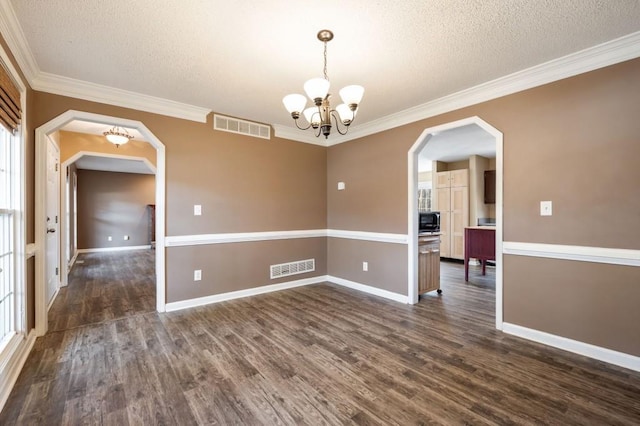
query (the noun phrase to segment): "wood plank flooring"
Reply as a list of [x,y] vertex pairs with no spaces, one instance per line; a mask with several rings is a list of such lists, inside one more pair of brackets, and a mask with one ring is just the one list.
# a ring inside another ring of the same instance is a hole
[[[473,269],[470,282],[465,284],[462,265],[443,264],[443,296],[429,293],[415,306],[404,305],[327,283],[298,288],[166,314],[142,313],[52,332],[39,339],[0,417],[0,424],[103,424],[107,425],[162,424],[322,425],[349,424],[395,425],[426,424],[576,424],[640,425],[640,374],[500,333],[494,329],[494,294],[491,273],[483,277]],[[126,281],[115,269],[114,279]]]
[[61,288],[49,312],[49,330],[57,331],[143,313],[155,311],[155,250],[132,250],[123,252],[90,253],[80,254],[69,276],[69,285]]

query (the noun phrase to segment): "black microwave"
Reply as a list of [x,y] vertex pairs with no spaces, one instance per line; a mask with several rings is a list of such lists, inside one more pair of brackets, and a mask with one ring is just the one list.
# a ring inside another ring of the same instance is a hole
[[436,211],[430,212],[423,212],[419,213],[419,232],[440,232],[440,212]]

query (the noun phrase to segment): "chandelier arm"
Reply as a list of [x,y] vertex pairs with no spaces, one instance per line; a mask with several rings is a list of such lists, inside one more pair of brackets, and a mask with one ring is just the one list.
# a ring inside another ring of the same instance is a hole
[[306,130],[308,129],[313,125],[309,124],[308,126],[304,127],[300,127],[298,123],[298,120],[296,119],[294,119],[294,121],[296,125],[297,128],[301,130]]
[[340,125],[341,121],[338,119],[340,118],[336,116],[336,111],[332,109],[330,113],[333,118],[335,122],[335,128],[338,132],[338,133],[342,135],[346,135],[348,133],[349,127],[350,126],[344,126],[344,132],[340,129]]

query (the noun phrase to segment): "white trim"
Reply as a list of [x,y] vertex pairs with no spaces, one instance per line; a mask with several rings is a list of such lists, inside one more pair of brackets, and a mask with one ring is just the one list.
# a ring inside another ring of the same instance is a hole
[[[280,138],[326,147],[329,146],[328,140],[323,137],[315,137],[315,133],[310,130],[303,131],[294,127],[291,127],[278,124],[273,124],[272,126],[274,130],[274,136]],[[334,138],[334,134],[330,137]]]
[[582,342],[559,336],[536,330],[505,322],[503,325],[503,331],[509,334],[574,353],[640,372],[640,357],[635,356],[605,348]]
[[[347,135],[334,134],[329,140],[315,137],[312,132],[299,130],[293,127],[273,124],[276,137],[324,146],[330,146],[363,137],[448,112],[515,93],[639,57],[640,53],[640,32],[635,32],[616,39],[584,49],[449,95],[351,128]],[[0,31],[32,87],[36,90],[165,115],[201,122],[205,122],[210,109],[190,105],[43,72],[39,68],[10,2],[1,1],[0,6]]]
[[566,245],[514,242],[504,242],[504,254],[547,258],[576,261],[600,263],[633,266],[640,266],[640,250],[608,248]]
[[[46,146],[47,135],[56,131],[72,120],[79,120],[110,125],[115,125],[138,130],[143,136],[156,150],[156,180],[155,189],[156,211],[156,259],[155,263],[156,273],[156,308],[158,312],[164,312],[166,300],[165,254],[166,164],[166,152],[165,147],[162,143],[142,122],[133,120],[79,111],[69,110],[46,123],[35,130],[35,148],[36,152],[35,175],[35,242],[36,246],[35,297],[36,332],[38,336],[44,335],[48,329],[45,288],[46,254],[43,249],[46,238],[46,230],[44,226],[46,222],[45,201],[45,175],[46,165],[43,151]],[[62,221],[66,221],[66,215],[59,215]]]
[[57,297],[57,296],[59,293],[61,286],[58,286],[55,290],[54,294],[53,295],[48,303],[47,307],[47,311],[49,311],[54,302]]
[[151,249],[151,245],[143,245],[139,246],[126,246],[110,247],[98,248],[78,249],[77,252],[79,254],[91,253],[110,252],[126,251],[137,250],[144,250]]
[[198,245],[216,244],[274,240],[306,238],[327,237],[326,230],[320,229],[317,230],[272,231],[260,232],[207,234],[186,235],[176,236],[167,236],[165,242],[167,247],[189,246]]
[[433,134],[471,124],[476,124],[494,137],[496,142],[496,304],[495,320],[497,329],[502,329],[503,317],[503,203],[503,137],[502,133],[477,116],[471,117],[448,123],[425,129],[409,150],[407,155],[408,167],[407,181],[408,185],[408,263],[408,303],[414,304],[418,302],[418,234],[417,230],[418,214],[416,197],[418,184],[418,155],[427,144]]
[[26,39],[21,26],[9,1],[1,1],[0,6],[0,31],[32,88],[39,91],[82,99],[89,101],[129,108],[183,119],[205,123],[207,116],[211,111],[210,109],[134,92],[61,76],[41,71]]
[[107,86],[48,73],[40,71],[32,80],[31,84],[34,90],[65,96],[142,111],[198,122],[205,123],[208,115],[212,110],[170,100]]
[[327,237],[361,240],[376,242],[392,243],[399,244],[408,244],[408,237],[406,234],[384,233],[360,231],[339,230],[333,229],[327,229]]
[[25,256],[26,254],[26,259],[28,259],[35,256],[36,254],[36,246],[34,243],[30,243],[26,245],[26,251]]
[[382,233],[372,232],[328,229],[316,229],[314,230],[274,231],[258,232],[234,233],[205,234],[170,236],[166,237],[166,246],[171,247],[201,245],[245,242],[274,240],[307,238],[328,237],[401,244],[407,244],[408,238],[405,234]]
[[0,1],[0,32],[14,56],[19,67],[30,84],[33,79],[40,71],[35,59],[23,33],[22,28],[18,20],[10,1]]
[[[636,58],[640,56],[640,31],[619,38],[507,75],[411,108],[362,124],[354,124],[347,135],[333,135],[326,141],[325,146],[331,146],[367,136],[473,105],[488,101],[567,78]],[[274,125],[276,136],[306,143],[314,143],[311,134],[294,128]]]
[[7,362],[2,367],[0,370],[0,383],[2,383],[2,387],[0,387],[0,411],[2,411],[7,400],[30,353],[34,345],[36,338],[35,330],[31,330],[27,337],[20,340]]
[[148,159],[146,157],[125,155],[106,153],[91,151],[79,151],[71,157],[66,160],[62,163],[62,168],[67,167],[84,156],[88,156],[128,160],[139,161],[143,162],[148,169],[154,174],[156,174],[157,170],[155,165]]
[[218,294],[192,299],[167,303],[166,310],[168,312],[201,306],[241,298],[288,289],[319,283],[327,281],[327,275],[309,278],[269,285],[262,286],[241,290]]
[[[77,249],[76,249],[67,267],[67,271],[71,271],[71,270],[77,259],[78,255],[79,254]],[[65,281],[67,281],[66,279]]]
[[349,131],[348,135],[338,138],[332,137],[329,141],[329,146],[370,135],[473,105],[488,101],[570,77],[632,59],[640,56],[640,31],[540,64],[420,105],[410,108],[362,125],[357,125]]
[[385,298],[391,300],[402,303],[407,304],[409,301],[408,297],[402,294],[397,293],[375,287],[363,284],[345,279],[332,276],[327,276],[327,281],[336,284],[352,289],[377,296]]
[[[155,175],[157,174],[157,168],[145,157],[124,155],[89,151],[80,151],[61,163],[60,171],[65,173],[67,181],[67,185],[74,183],[69,181],[72,177],[69,173],[68,167],[75,162],[84,156],[89,156],[129,160],[142,161],[145,166]],[[60,209],[61,213],[60,228],[60,233],[62,241],[61,247],[66,254],[66,248],[70,245],[68,227],[72,225],[67,223],[68,217],[62,214],[63,208],[66,211],[68,201],[67,198],[67,190],[62,190],[60,196]],[[78,254],[77,247],[77,231],[74,235],[75,241],[76,252],[69,263],[61,262],[61,267],[60,282],[62,286],[67,286],[69,272],[75,261]]]

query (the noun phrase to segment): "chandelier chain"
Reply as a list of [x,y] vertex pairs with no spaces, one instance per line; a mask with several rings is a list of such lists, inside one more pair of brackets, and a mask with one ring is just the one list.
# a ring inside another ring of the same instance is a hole
[[324,41],[324,66],[323,71],[325,80],[329,81],[329,80],[327,72],[327,43],[328,42]]

